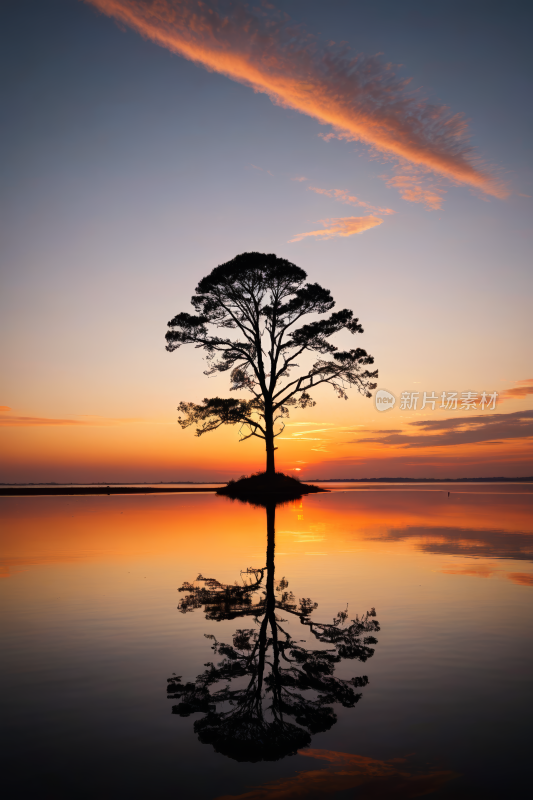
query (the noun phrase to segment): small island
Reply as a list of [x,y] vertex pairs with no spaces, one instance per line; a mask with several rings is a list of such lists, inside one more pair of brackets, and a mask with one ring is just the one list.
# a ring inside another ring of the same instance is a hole
[[286,500],[297,499],[306,494],[326,492],[330,491],[311,484],[306,484],[293,477],[277,471],[273,475],[263,472],[247,477],[243,477],[236,481],[232,480],[225,486],[218,489],[216,493],[234,499],[256,502],[263,498],[282,502]]

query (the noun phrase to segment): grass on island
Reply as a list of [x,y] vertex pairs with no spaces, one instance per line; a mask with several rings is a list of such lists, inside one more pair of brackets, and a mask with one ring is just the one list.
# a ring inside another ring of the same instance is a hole
[[225,486],[217,490],[217,494],[238,499],[252,497],[276,495],[288,498],[298,498],[305,494],[320,492],[327,492],[328,490],[309,484],[303,483],[298,479],[277,471],[272,477],[263,472],[254,474],[247,477],[243,476],[237,481],[232,480]]

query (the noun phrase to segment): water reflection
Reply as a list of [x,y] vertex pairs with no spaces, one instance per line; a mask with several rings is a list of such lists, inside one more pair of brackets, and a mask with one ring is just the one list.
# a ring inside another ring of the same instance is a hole
[[[119,564],[125,559],[162,559],[166,566],[173,557],[181,564],[197,562],[198,542],[209,556],[209,563],[218,562],[225,568],[229,560],[240,567],[234,556],[256,538],[256,511],[241,506],[235,514],[224,513],[222,498],[211,496],[162,496],[60,497],[0,498],[1,535],[0,544],[0,577],[19,574],[23,570],[54,564],[98,563],[103,559]],[[379,545],[399,544],[431,556],[513,560],[523,562],[525,574],[533,561],[533,491],[525,487],[522,493],[452,493],[450,500],[443,491],[387,490],[349,492],[310,497],[305,501],[306,520],[293,520],[284,512],[283,528],[294,528],[308,536],[321,530],[327,553],[346,552],[354,548],[386,554]],[[296,553],[295,542],[278,530],[278,547]]]
[[[194,723],[194,730],[202,743],[212,745],[216,751],[239,761],[278,760],[310,744],[312,735],[330,729],[336,721],[335,703],[352,709],[362,696],[358,690],[368,684],[366,675],[344,679],[334,674],[337,665],[344,660],[364,662],[374,654],[375,634],[380,629],[373,609],[349,622],[347,609],[338,613],[331,623],[318,622],[311,618],[318,606],[309,598],[302,598],[297,603],[286,579],[275,581],[275,501],[266,502],[267,540],[266,567],[245,569],[242,584],[224,585],[215,579],[199,576],[194,584],[186,582],[179,590],[186,592],[178,607],[184,613],[203,607],[207,619],[217,621],[247,617],[254,626],[236,629],[231,643],[220,642],[211,634],[216,661],[210,662],[194,682],[183,683],[180,676],[168,679],[168,697],[179,701],[171,710],[183,717],[199,712],[204,715]],[[305,647],[306,640],[296,640],[288,629],[291,622],[297,621],[324,647],[316,649]]]
[[301,771],[295,775],[275,780],[240,794],[219,796],[216,800],[315,800],[319,798],[337,796],[352,797],[346,793],[350,790],[357,790],[357,800],[407,800],[433,794],[441,789],[450,781],[458,776],[450,770],[438,769],[415,771],[405,758],[394,758],[386,761],[349,753],[316,749],[306,749],[299,755],[328,764],[326,768]]

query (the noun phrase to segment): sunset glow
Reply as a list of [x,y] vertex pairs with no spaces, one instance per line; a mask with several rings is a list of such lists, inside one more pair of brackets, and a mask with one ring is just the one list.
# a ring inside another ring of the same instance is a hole
[[[55,0],[46,6],[25,0],[6,12],[5,74],[19,74],[17,58],[28,64],[45,41],[48,54],[39,73],[30,71],[6,94],[5,234],[0,479],[5,482],[223,481],[262,469],[265,454],[258,439],[240,443],[238,428],[222,428],[200,439],[177,425],[177,404],[230,395],[228,373],[207,377],[201,351],[187,346],[171,355],[163,349],[167,320],[192,309],[189,301],[200,279],[241,252],[275,253],[305,270],[309,280],[331,291],[337,309],[351,308],[365,330],[356,343],[374,357],[378,386],[394,394],[395,407],[380,414],[374,400],[349,389],[347,402],[322,385],[312,394],[317,406],[291,410],[275,451],[279,469],[308,478],[444,477],[515,477],[532,475],[533,401],[529,215],[532,191],[527,183],[529,148],[522,112],[526,72],[517,64],[516,23],[486,14],[475,44],[455,27],[452,12],[427,8],[412,17],[388,3],[386,13],[336,4],[327,12],[317,3],[283,5],[185,0]],[[495,408],[461,407],[461,394],[497,393]],[[492,35],[509,25],[506,55],[495,62]],[[355,343],[344,331],[330,341],[342,351]],[[443,393],[458,392],[459,404],[452,410],[439,402]],[[405,392],[418,393],[417,407],[400,407]],[[422,408],[424,393],[437,395],[439,403]]]

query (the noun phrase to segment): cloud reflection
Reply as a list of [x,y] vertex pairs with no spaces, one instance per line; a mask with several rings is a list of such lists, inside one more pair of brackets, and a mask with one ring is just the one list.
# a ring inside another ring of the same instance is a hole
[[307,749],[300,752],[300,756],[328,762],[328,767],[320,770],[316,769],[298,773],[294,776],[277,780],[238,795],[226,795],[218,797],[217,800],[304,800],[308,798],[330,797],[334,794],[358,788],[357,795],[358,800],[367,800],[380,798],[405,799],[433,794],[457,775],[450,771],[432,771],[424,773],[416,773],[408,770],[405,764],[405,759],[400,758],[383,761],[359,755],[328,750]]

